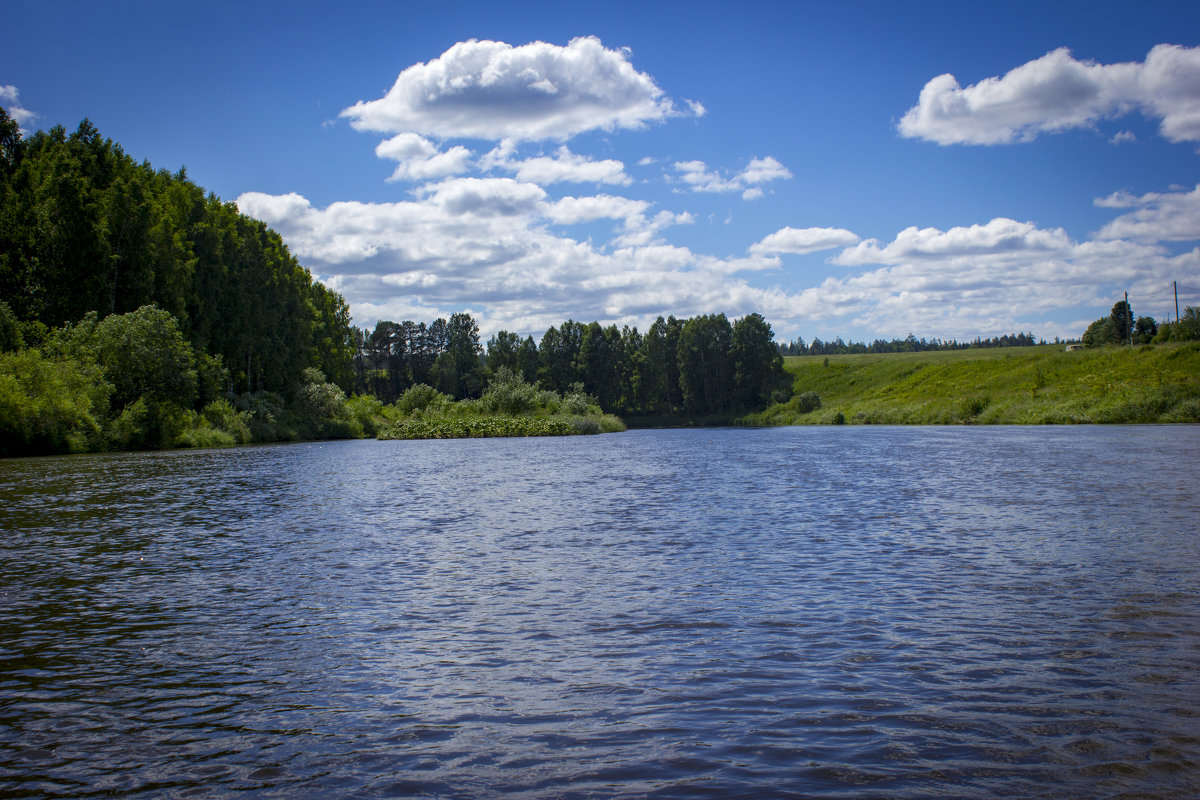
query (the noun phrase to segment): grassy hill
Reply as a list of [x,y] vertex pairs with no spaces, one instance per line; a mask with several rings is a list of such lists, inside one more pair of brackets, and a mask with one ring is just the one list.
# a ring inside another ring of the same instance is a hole
[[1200,422],[1200,342],[1128,346],[1066,352],[1061,345],[896,354],[787,357],[785,366],[793,376],[796,397],[741,420],[750,425],[811,424],[1019,424]]

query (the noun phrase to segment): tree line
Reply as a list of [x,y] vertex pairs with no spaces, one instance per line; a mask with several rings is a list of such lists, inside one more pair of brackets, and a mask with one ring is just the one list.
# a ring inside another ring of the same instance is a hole
[[1021,347],[1047,343],[1036,338],[1030,333],[1014,333],[985,339],[979,337],[966,343],[953,340],[917,338],[912,334],[902,339],[896,338],[889,340],[876,339],[869,344],[862,342],[844,342],[840,336],[832,341],[824,341],[815,337],[810,343],[800,338],[779,345],[780,353],[788,356],[896,353],[956,350],[975,348]]
[[790,397],[790,384],[768,322],[756,312],[731,322],[723,313],[683,319],[659,317],[644,334],[633,327],[569,321],[548,328],[539,341],[501,330],[488,340],[486,348],[480,343],[477,323],[465,312],[429,323],[379,321],[373,330],[358,331],[355,364],[356,390],[372,394],[385,402],[395,402],[410,386],[426,384],[455,399],[479,397],[492,375],[504,368],[528,383],[563,395],[579,390],[594,398],[604,412],[626,416],[717,415],[755,410]]

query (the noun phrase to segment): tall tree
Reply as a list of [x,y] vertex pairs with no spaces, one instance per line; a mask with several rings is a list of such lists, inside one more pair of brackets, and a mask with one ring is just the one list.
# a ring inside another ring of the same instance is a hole
[[704,315],[690,319],[684,325],[679,337],[678,354],[680,382],[685,410],[694,413],[717,413],[729,410],[732,403],[731,385],[733,374],[731,353],[732,329],[724,313],[715,315]]
[[557,328],[551,326],[545,333],[539,346],[539,361],[538,380],[547,388],[562,393],[568,392],[575,383],[584,381],[580,370],[578,357],[581,345],[584,325],[569,319]]
[[1110,318],[1113,324],[1113,333],[1117,342],[1122,343],[1128,342],[1134,326],[1134,318],[1131,306],[1127,301],[1122,300],[1114,304],[1110,313]]
[[620,402],[626,369],[623,344],[620,333],[614,324],[604,329],[595,321],[583,328],[578,356],[579,368],[587,392],[597,398],[602,409],[610,413],[615,412]]
[[532,384],[536,382],[539,359],[538,347],[532,336],[527,336],[521,343],[517,355],[517,360],[522,378],[526,382]]
[[518,352],[521,345],[521,340],[517,334],[502,330],[493,335],[487,344],[487,367],[494,372],[503,367],[519,373]]
[[751,313],[734,322],[732,332],[732,354],[735,402],[741,409],[758,409],[767,405],[773,392],[785,378],[782,358],[774,341],[771,327],[760,314]]

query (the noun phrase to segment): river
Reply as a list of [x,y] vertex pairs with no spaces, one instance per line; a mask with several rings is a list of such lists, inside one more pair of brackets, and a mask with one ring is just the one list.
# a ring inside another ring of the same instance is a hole
[[592,437],[447,441],[363,441],[0,461],[0,795],[7,797],[515,798],[967,798],[1196,797],[1200,788],[1200,427],[845,428],[646,430]]

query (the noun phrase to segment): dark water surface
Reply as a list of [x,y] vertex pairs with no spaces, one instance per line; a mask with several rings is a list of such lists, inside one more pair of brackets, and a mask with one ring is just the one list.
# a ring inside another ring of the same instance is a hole
[[0,461],[0,795],[8,797],[484,797],[1191,798],[1200,791],[1200,426],[1031,428],[817,428],[633,432],[599,437],[431,442],[345,442],[208,451]]

